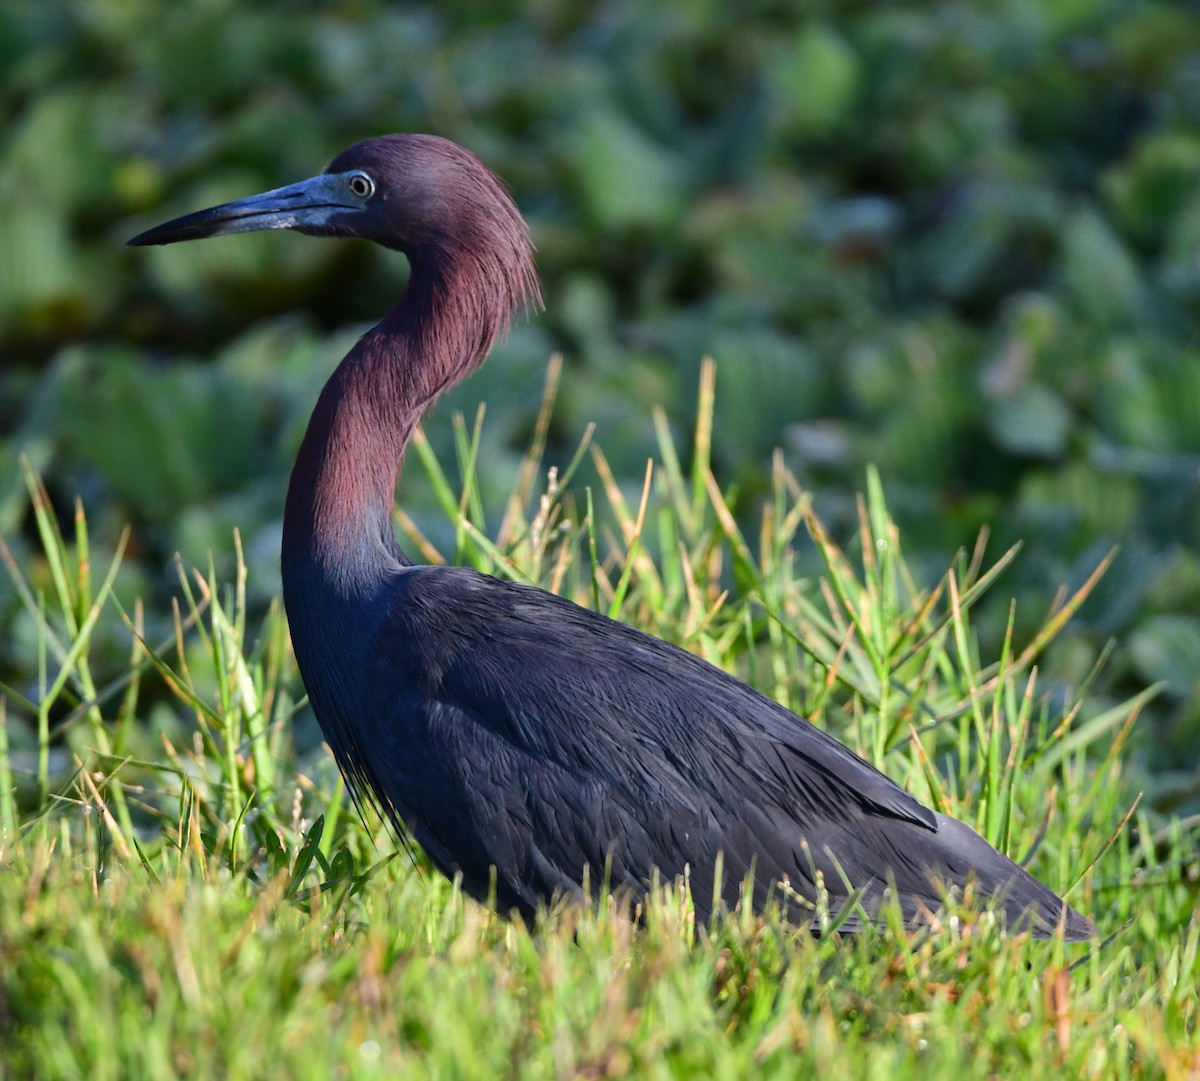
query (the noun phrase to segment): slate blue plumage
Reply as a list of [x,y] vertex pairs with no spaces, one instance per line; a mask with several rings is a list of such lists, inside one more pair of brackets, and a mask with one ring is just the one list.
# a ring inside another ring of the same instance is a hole
[[[944,892],[974,882],[976,900],[998,905],[1010,924],[1075,940],[1095,933],[1088,920],[961,823],[928,809],[831,737],[753,689],[684,651],[540,590],[499,581],[463,568],[413,566],[397,543],[390,523],[395,486],[406,445],[423,410],[445,389],[478,366],[516,311],[539,300],[527,227],[502,183],[468,151],[435,136],[397,135],[357,143],[311,180],[193,214],[142,233],[131,244],[157,244],[258,229],[289,228],[319,236],[363,237],[407,254],[413,274],[402,298],[351,350],[320,396],[295,465],[286,503],[282,562],[285,601],[297,660],[317,718],[354,793],[409,828],[444,874],[459,875],[468,894],[531,918],[540,905],[604,882],[634,900],[652,879],[689,875],[698,917],[705,920],[717,902],[735,905],[745,875],[754,874],[757,894],[789,895],[791,918],[807,925],[820,879],[834,912],[855,886],[868,920],[890,882],[911,925],[939,910]],[[715,870],[723,863],[724,883],[714,897]]]

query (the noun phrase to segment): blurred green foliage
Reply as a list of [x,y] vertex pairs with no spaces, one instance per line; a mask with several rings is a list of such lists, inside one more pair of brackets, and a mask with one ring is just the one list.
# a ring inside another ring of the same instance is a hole
[[[124,238],[173,214],[311,175],[351,140],[393,130],[429,130],[465,143],[509,180],[534,229],[549,305],[438,413],[429,434],[450,455],[448,410],[488,402],[484,474],[512,469],[535,416],[544,361],[557,348],[569,361],[554,432],[567,449],[592,419],[618,474],[636,482],[653,439],[649,403],[686,425],[702,356],[719,362],[715,469],[748,506],[763,493],[770,451],[780,445],[828,519],[848,526],[866,462],[878,463],[911,554],[935,567],[989,523],[999,543],[1028,542],[1007,592],[1018,596],[1018,627],[1033,628],[1059,584],[1078,584],[1112,543],[1122,551],[1096,597],[1050,656],[1050,681],[1079,682],[1108,637],[1119,643],[1093,694],[1100,701],[1152,680],[1165,684],[1142,746],[1149,767],[1176,769],[1181,802],[1200,799],[1200,499],[1200,246],[1200,10],[1193,4],[1128,0],[984,0],[926,3],[534,0],[424,4],[110,0],[6,0],[0,25],[0,533],[28,530],[16,461],[25,452],[63,503],[82,492],[105,537],[134,522],[133,554],[151,593],[171,583],[170,556],[228,558],[230,527],[241,527],[256,586],[271,591],[285,475],[317,389],[362,323],[380,314],[404,285],[403,260],[366,247],[263,234],[180,248],[123,251]],[[11,595],[0,582],[0,634],[10,641]],[[20,649],[0,655],[3,679],[20,679]],[[424,494],[413,486],[403,498],[418,520]]]

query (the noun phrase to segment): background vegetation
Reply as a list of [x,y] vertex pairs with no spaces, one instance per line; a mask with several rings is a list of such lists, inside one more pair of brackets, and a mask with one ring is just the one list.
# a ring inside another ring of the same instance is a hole
[[[1021,792],[977,799],[996,774],[978,730],[929,738],[929,750],[962,806],[1064,888],[1099,853],[1139,790],[1146,795],[1086,904],[1111,929],[1142,907],[1155,912],[1136,942],[1092,968],[1086,1007],[1113,1041],[1091,1069],[1170,1070],[1167,1048],[1195,1023],[1195,997],[1170,997],[1196,973],[1195,884],[1200,803],[1200,378],[1195,331],[1200,295],[1200,17],[1193,5],[1142,0],[986,0],[921,4],[546,0],[420,4],[7,0],[0,12],[0,518],[14,573],[0,576],[0,756],[18,790],[7,819],[44,829],[22,854],[0,849],[6,880],[45,883],[50,849],[66,858],[61,909],[31,887],[0,894],[0,913],[25,929],[0,943],[0,1037],[20,996],[63,986],[84,949],[94,981],[155,969],[135,934],[149,916],[127,880],[105,936],[129,934],[129,951],[110,958],[72,941],[65,970],[11,965],[96,893],[110,849],[80,848],[70,799],[94,754],[135,755],[139,791],[76,792],[80,806],[108,807],[134,867],[139,835],[151,876],[178,884],[161,909],[183,1017],[201,1020],[191,1034],[167,1026],[162,1062],[230,1028],[198,1007],[219,985],[188,981],[179,944],[208,924],[249,941],[270,933],[310,954],[307,925],[260,918],[265,901],[246,872],[297,891],[363,877],[380,853],[347,815],[326,824],[321,859],[349,852],[340,869],[300,861],[315,815],[340,797],[305,709],[277,614],[279,524],[287,472],[317,390],[354,336],[404,288],[404,261],[364,246],[265,234],[145,252],[122,249],[124,239],[167,216],[311,175],[349,141],[392,130],[429,130],[465,143],[508,179],[534,230],[548,301],[428,423],[431,454],[412,460],[401,503],[416,529],[445,557],[498,566],[549,581],[553,571],[500,527],[515,485],[533,516],[539,493],[525,463],[566,470],[589,422],[603,447],[551,501],[579,546],[588,488],[597,495],[605,606],[706,653],[824,720],[877,760],[896,754],[930,676],[867,648],[858,675],[825,699],[831,656],[805,657],[760,604],[785,579],[819,597],[831,566],[800,525],[807,491],[834,540],[849,543],[860,525],[856,498],[875,464],[903,539],[914,598],[987,526],[990,561],[1021,539],[1025,551],[973,605],[956,666],[994,678],[998,657],[1037,659],[1039,678],[996,710],[1015,741],[1079,717],[1087,735],[1037,760]],[[516,986],[525,940],[473,924],[434,886],[411,898],[339,903],[317,937],[331,954],[408,979],[410,959],[478,947],[498,966],[474,971],[484,985]],[[175,652],[176,553],[244,601],[234,654],[216,653],[185,618]],[[272,757],[211,735],[235,652],[271,697]],[[755,1062],[768,1029],[794,1051],[801,1041],[783,1001],[720,997],[711,997],[713,1029],[741,1033]],[[695,505],[668,498],[630,545],[647,457],[667,466],[674,446]],[[903,978],[895,1008],[920,1013],[938,983],[969,1005],[947,952],[922,975]],[[254,843],[277,837],[284,855],[249,861],[228,849],[252,790],[263,811]],[[428,932],[381,958],[379,941],[342,932],[399,918],[393,902]],[[1120,551],[1069,624],[1045,632],[1056,591],[1074,595],[1115,543]],[[1112,793],[1039,832],[1047,791],[1079,799],[1101,777]],[[711,439],[692,440],[704,357],[718,362]],[[804,633],[849,628],[780,592],[775,612]],[[1047,990],[1028,1047],[1065,1046]],[[1026,1046],[983,1027],[992,1067],[1014,1069]],[[791,1001],[802,1002],[841,961],[820,947]],[[704,565],[653,576],[639,559],[673,560],[681,536]],[[856,1007],[851,978],[826,1007],[835,1036]],[[539,425],[548,359],[565,358],[553,413]],[[1024,960],[1004,947],[975,974],[980,986]],[[562,587],[596,598],[577,546]],[[950,1035],[975,1026],[980,1006],[934,1016]],[[916,757],[884,764],[916,786],[933,784]],[[814,1026],[802,1037],[814,1064],[839,1040]],[[19,455],[44,476],[49,502],[31,501]],[[127,523],[132,529],[93,618],[88,613]],[[653,1014],[657,967],[626,1001]],[[1158,867],[1164,893],[1126,893],[1134,877]],[[1134,1039],[1130,1019],[1147,1000],[1166,1004]],[[950,716],[971,682],[966,674],[939,698]],[[1083,1071],[1090,1060],[1068,1040],[1059,1065]],[[130,623],[157,647],[168,674],[131,639]],[[115,1026],[97,1014],[94,1068]],[[243,911],[206,910],[214,883]],[[894,673],[913,701],[880,704]],[[726,587],[735,600],[711,628],[709,607]],[[449,1039],[414,1021],[415,1047]],[[885,974],[846,964],[872,990]],[[600,1053],[569,1064],[600,1077]],[[71,511],[77,495],[89,511],[84,535]],[[462,487],[476,530],[456,518]],[[483,401],[488,416],[473,443],[471,420]],[[733,540],[739,522],[757,557]]]

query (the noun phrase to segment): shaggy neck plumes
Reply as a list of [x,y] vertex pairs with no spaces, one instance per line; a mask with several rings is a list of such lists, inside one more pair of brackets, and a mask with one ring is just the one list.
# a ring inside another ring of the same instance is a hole
[[364,335],[328,381],[313,414],[293,471],[284,522],[284,575],[317,579],[345,598],[367,592],[397,563],[408,564],[395,540],[390,522],[395,486],[405,447],[421,414],[438,395],[480,365],[497,337],[505,331],[516,307],[539,300],[531,250],[523,222],[509,202],[484,228],[469,228],[459,244],[410,251],[412,274],[406,293],[378,325]]

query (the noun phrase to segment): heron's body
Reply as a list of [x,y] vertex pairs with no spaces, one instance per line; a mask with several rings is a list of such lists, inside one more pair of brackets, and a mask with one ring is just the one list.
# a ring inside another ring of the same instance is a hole
[[412,265],[411,284],[394,309],[353,348],[321,394],[295,466],[285,512],[282,579],[295,652],[314,711],[351,786],[414,834],[443,873],[460,876],[469,894],[530,916],[544,903],[606,885],[637,897],[654,880],[687,876],[700,917],[720,902],[735,904],[745,876],[752,875],[760,898],[772,884],[798,921],[809,921],[820,882],[834,911],[855,888],[869,917],[890,884],[911,924],[933,915],[949,892],[974,882],[976,898],[999,905],[1012,924],[1082,939],[1092,924],[966,826],[926,808],[841,744],[775,702],[691,654],[538,589],[507,583],[461,568],[412,566],[395,541],[390,519],[395,485],[406,443],[423,410],[443,389],[479,365],[515,309],[537,295],[526,227],[499,181],[461,147],[427,136],[392,136],[352,146],[315,180],[180,219],[136,238],[144,244],[257,228],[290,227],[326,235],[360,235],[406,252]]

